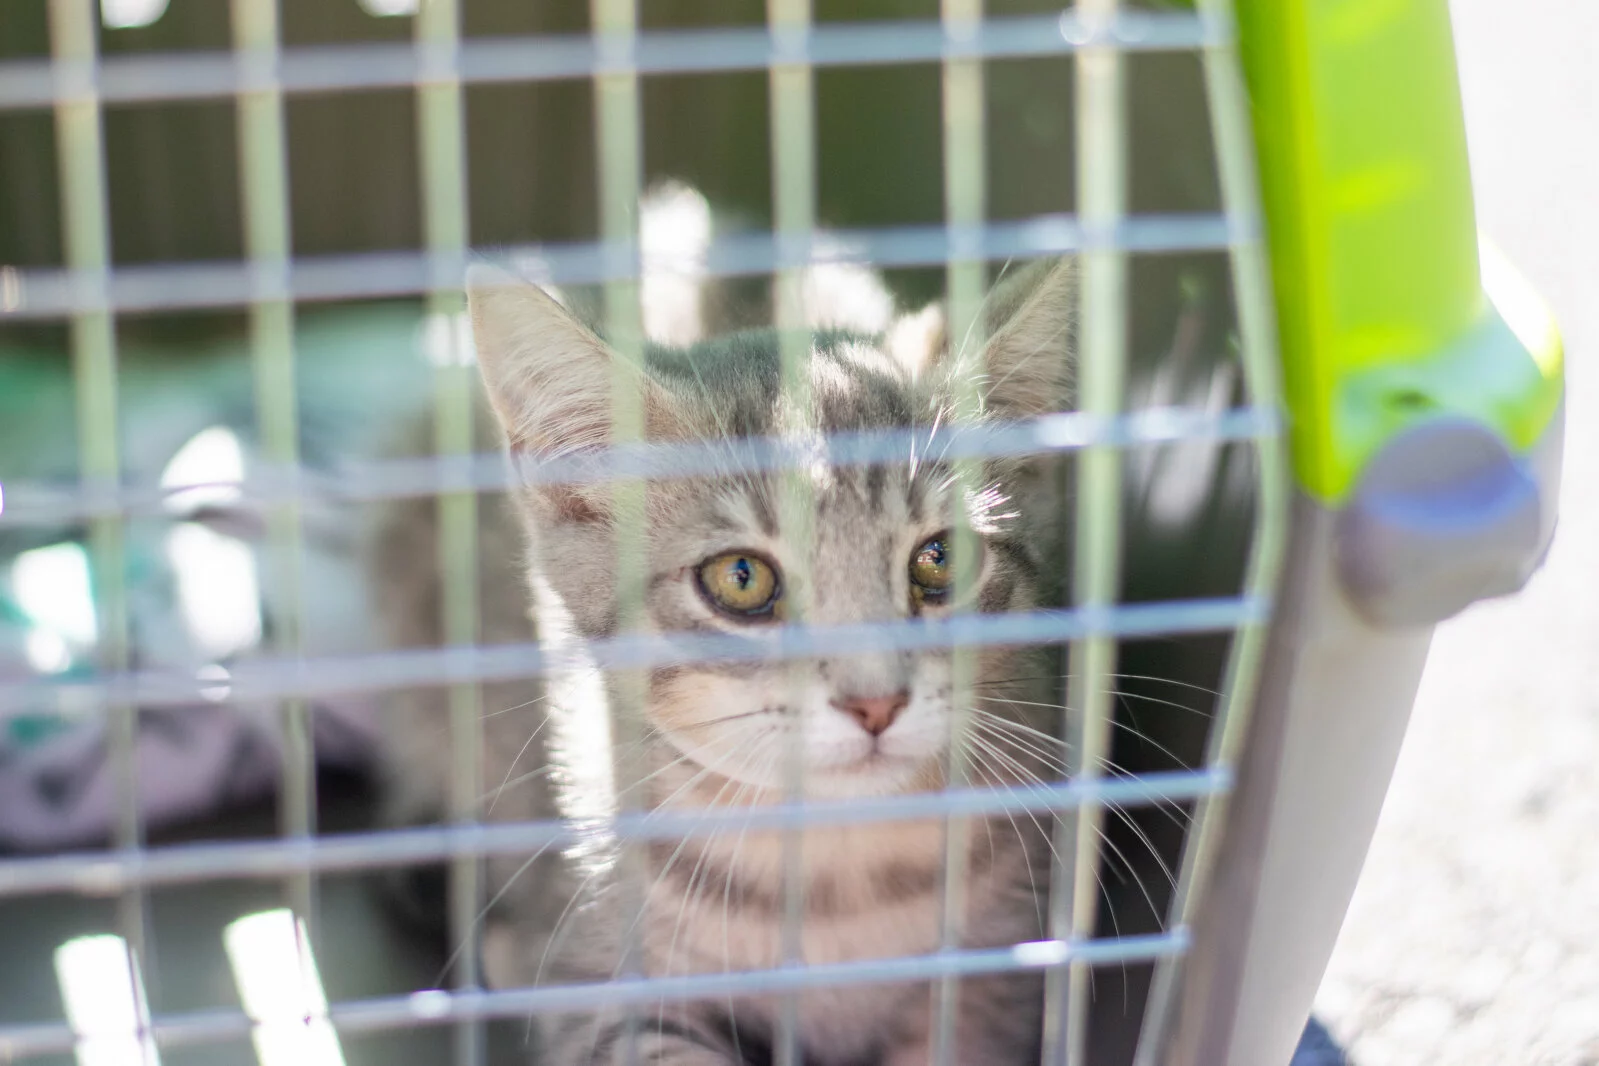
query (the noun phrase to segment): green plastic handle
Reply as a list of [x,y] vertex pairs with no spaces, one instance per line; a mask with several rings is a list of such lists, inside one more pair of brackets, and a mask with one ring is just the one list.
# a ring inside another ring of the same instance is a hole
[[1521,454],[1539,440],[1559,407],[1563,389],[1561,341],[1546,308],[1497,255],[1480,256],[1447,0],[1237,0],[1240,48],[1250,96],[1278,315],[1295,475],[1308,494],[1329,505],[1344,501],[1370,458],[1400,431],[1442,412],[1482,421]]

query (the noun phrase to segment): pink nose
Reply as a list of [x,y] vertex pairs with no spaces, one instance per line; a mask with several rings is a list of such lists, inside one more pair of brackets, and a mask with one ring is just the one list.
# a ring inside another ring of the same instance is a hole
[[832,705],[839,710],[855,718],[866,732],[874,736],[880,735],[889,728],[909,702],[909,692],[902,690],[889,696],[869,697],[851,697],[831,700]]

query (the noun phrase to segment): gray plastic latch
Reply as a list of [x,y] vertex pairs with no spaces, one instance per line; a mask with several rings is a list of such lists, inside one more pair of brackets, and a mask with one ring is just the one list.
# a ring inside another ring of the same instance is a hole
[[1552,528],[1554,483],[1534,462],[1516,458],[1497,434],[1479,423],[1462,418],[1442,417],[1410,428],[1393,439],[1370,462],[1345,510],[1338,516],[1335,537],[1336,562],[1343,585],[1357,610],[1373,623],[1390,626],[1433,624],[1476,601],[1518,591],[1544,558]]

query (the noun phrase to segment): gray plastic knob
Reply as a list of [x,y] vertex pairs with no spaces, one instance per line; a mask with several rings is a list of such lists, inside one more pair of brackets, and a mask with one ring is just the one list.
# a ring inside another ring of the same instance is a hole
[[[1424,625],[1439,622],[1478,600],[1518,591],[1542,561],[1552,533],[1558,469],[1542,469],[1535,458],[1517,458],[1496,433],[1479,423],[1459,417],[1442,416],[1399,433],[1371,460],[1346,508],[1338,517],[1335,536],[1336,565],[1345,590],[1358,611],[1372,622],[1387,626]],[[1559,455],[1559,429],[1555,429],[1554,454]]]

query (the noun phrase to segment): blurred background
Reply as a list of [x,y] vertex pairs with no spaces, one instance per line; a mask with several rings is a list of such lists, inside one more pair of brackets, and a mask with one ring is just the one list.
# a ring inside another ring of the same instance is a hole
[[1599,141],[1591,134],[1599,107],[1599,78],[1590,47],[1599,37],[1599,7],[1567,0],[1451,0],[1477,206],[1482,229],[1507,252],[1552,306],[1566,339],[1569,411],[1560,528],[1546,567],[1517,598],[1478,605],[1438,628],[1408,733],[1370,854],[1316,1007],[1359,1066],[1572,1066],[1599,1061],[1599,647],[1599,431],[1591,412],[1599,402],[1594,353],[1599,334]]

